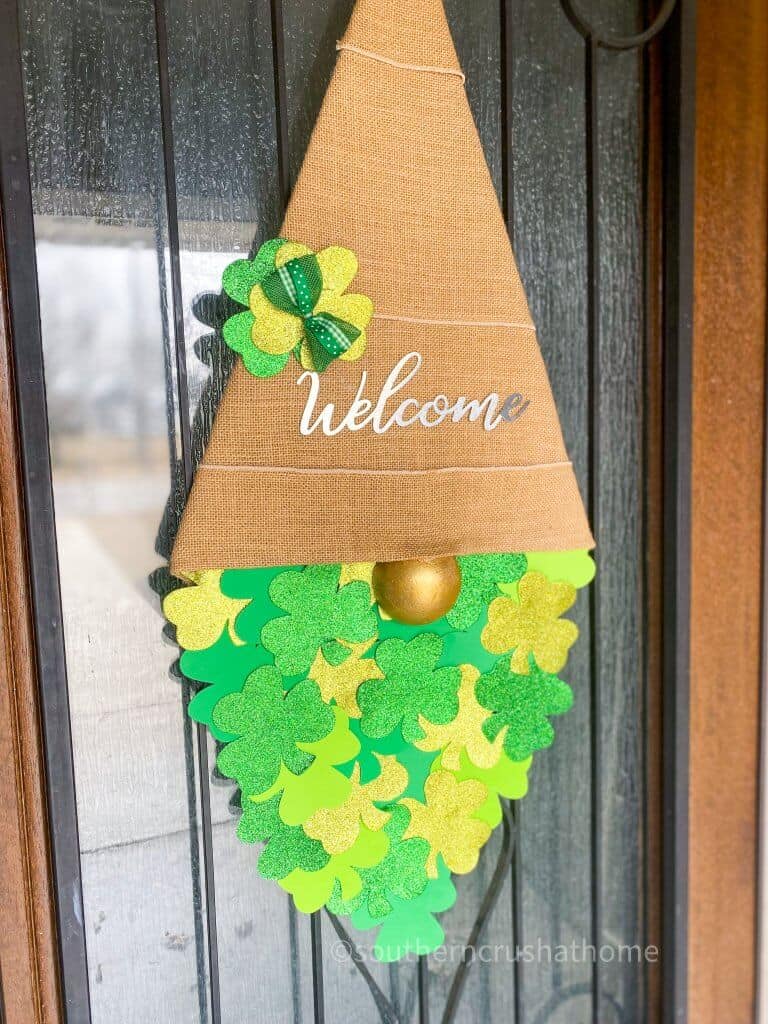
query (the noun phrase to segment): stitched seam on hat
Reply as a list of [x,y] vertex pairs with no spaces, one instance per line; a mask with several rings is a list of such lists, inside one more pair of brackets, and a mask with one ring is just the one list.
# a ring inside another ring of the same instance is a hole
[[202,463],[197,469],[231,472],[274,472],[304,475],[377,475],[410,476],[470,472],[489,472],[534,471],[572,467],[571,461],[549,463],[506,466],[472,466],[442,467],[427,469],[376,469],[354,468],[308,468],[284,466],[263,466],[225,465]]
[[448,76],[460,78],[462,83],[466,83],[466,77],[462,70],[437,66],[419,65],[402,62],[378,53],[364,49],[353,44],[339,42],[336,47],[337,51],[348,51],[363,57],[400,69],[408,71],[438,74]]
[[489,320],[466,320],[438,319],[404,316],[379,312],[375,312],[373,317],[380,320],[425,325],[456,327],[497,327],[516,328],[534,331],[537,329],[534,324],[526,322]]

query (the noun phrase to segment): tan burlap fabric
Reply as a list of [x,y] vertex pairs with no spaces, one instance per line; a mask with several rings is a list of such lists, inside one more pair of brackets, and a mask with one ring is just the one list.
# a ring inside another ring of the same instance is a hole
[[317,250],[336,243],[356,251],[361,269],[351,289],[371,296],[377,310],[364,359],[354,363],[337,361],[321,376],[318,409],[334,401],[337,422],[355,398],[363,369],[369,374],[365,394],[374,401],[399,358],[416,351],[424,358],[420,371],[386,408],[389,415],[405,397],[427,401],[439,394],[481,400],[490,393],[521,393],[531,404],[519,420],[486,432],[481,422],[445,422],[431,430],[418,424],[377,434],[371,429],[304,436],[298,430],[309,390],[294,359],[278,377],[261,381],[237,364],[216,418],[211,440],[196,477],[173,554],[172,570],[179,575],[208,568],[398,559],[445,554],[592,548],[593,541],[562,436],[545,369],[501,213],[467,100],[441,0],[358,0],[281,234]]

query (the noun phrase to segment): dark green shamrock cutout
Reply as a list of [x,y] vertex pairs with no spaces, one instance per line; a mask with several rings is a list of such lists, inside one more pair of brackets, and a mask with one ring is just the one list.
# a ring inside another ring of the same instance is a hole
[[479,703],[494,714],[483,724],[483,730],[488,739],[493,741],[505,727],[504,750],[509,759],[516,762],[523,761],[536,751],[550,746],[554,738],[554,731],[547,717],[567,712],[573,704],[573,695],[570,687],[556,676],[542,671],[531,654],[529,659],[530,669],[528,675],[520,675],[510,670],[510,658],[501,659],[493,668],[478,679],[476,686],[476,695]]
[[392,911],[392,898],[407,900],[419,895],[427,885],[426,861],[429,854],[429,844],[425,839],[413,838],[403,841],[403,835],[410,821],[409,811],[403,804],[396,804],[391,809],[391,819],[383,828],[390,840],[389,852],[378,865],[359,871],[363,886],[360,894],[350,901],[343,901],[339,884],[337,883],[328,906],[332,913],[350,915],[363,905],[371,918],[383,918]]
[[385,678],[368,680],[361,685],[358,691],[358,704],[362,712],[361,727],[363,733],[372,738],[385,737],[401,724],[403,737],[407,744],[424,737],[424,733],[419,723],[419,715],[434,724],[445,724],[453,720],[458,712],[458,691],[461,675],[459,667],[436,668],[443,646],[442,639],[434,634],[424,633],[408,642],[394,638],[381,642],[376,653],[376,661]]
[[272,620],[263,627],[260,638],[263,645],[274,654],[276,666],[287,676],[308,672],[320,647],[329,641],[342,640],[358,643],[374,637],[376,629],[376,616],[370,604],[370,589],[365,582],[355,581],[339,589],[340,565],[315,565],[302,570],[281,573],[271,584],[269,594],[272,602],[288,614]]
[[483,609],[499,594],[498,583],[514,583],[526,573],[527,561],[525,554],[491,554],[486,555],[459,556],[458,560],[461,572],[461,588],[459,596],[453,607],[446,615],[448,621],[456,630],[466,630],[476,622]]
[[239,838],[246,843],[267,842],[266,846],[259,857],[258,868],[263,877],[273,879],[283,879],[296,868],[311,872],[320,870],[325,867],[330,858],[323,848],[322,843],[307,836],[301,826],[290,826],[281,820],[278,809],[281,798],[279,794],[265,802],[256,802],[246,799],[243,803],[243,811],[237,830]]
[[335,726],[335,717],[331,708],[323,701],[317,684],[305,679],[285,693],[281,673],[273,666],[265,666],[255,670],[247,679],[242,691],[225,696],[214,708],[213,721],[219,729],[239,737],[224,747],[217,759],[217,765],[222,774],[237,781],[245,797],[266,792],[276,782],[282,764],[297,776],[311,764],[313,757],[296,745],[317,742],[329,734]]
[[239,600],[248,600],[249,604],[241,611],[236,620],[236,635],[250,644],[261,644],[261,630],[266,623],[280,614],[280,610],[272,602],[269,595],[269,589],[275,578],[291,567],[261,568],[227,570],[222,573],[220,583],[221,592],[226,596]]
[[198,651],[184,651],[180,661],[180,667],[185,676],[193,680],[209,684],[199,691],[191,700],[188,711],[191,719],[208,725],[215,738],[225,742],[236,738],[220,730],[213,724],[212,716],[215,706],[227,694],[241,691],[246,679],[256,668],[269,663],[271,656],[263,648],[246,645],[233,644],[226,627],[219,640],[211,647]]

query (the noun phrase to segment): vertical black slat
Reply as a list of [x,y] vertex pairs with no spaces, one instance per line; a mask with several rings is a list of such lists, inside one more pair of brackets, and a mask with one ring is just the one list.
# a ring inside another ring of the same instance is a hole
[[[209,971],[204,909],[205,895],[200,876],[200,852],[196,778],[194,726],[188,714],[189,705],[193,695],[191,685],[182,675],[177,661],[171,671],[171,677],[177,674],[181,687],[181,724],[183,743],[190,850],[190,874],[192,890],[192,908],[195,942],[196,981],[200,1022],[208,1021],[208,996],[207,979]],[[186,450],[181,418],[178,424],[172,385],[177,358],[176,348],[169,325],[167,312],[168,276],[164,255],[165,243],[161,226],[166,217],[166,212],[159,208],[155,217],[155,251],[157,256],[159,291],[161,304],[164,360],[166,373],[168,434],[171,463],[172,492],[188,490],[185,481],[186,476],[183,463],[179,480],[179,465],[176,460],[178,440],[182,455]]]
[[[287,207],[292,189],[290,170],[290,142],[288,126],[287,97],[287,88],[285,68],[285,38],[282,0],[271,0],[271,21],[273,45],[273,64],[278,167],[278,176],[283,207]],[[313,1008],[315,1024],[323,1024],[325,1017],[323,962],[322,919],[319,911],[311,915],[311,938],[313,993]]]
[[695,103],[695,0],[680,0],[664,43],[664,92],[666,99],[663,139],[664,144],[665,302],[664,352],[664,539],[663,682],[663,900],[662,1017],[664,1024],[683,1024],[687,1019],[688,813],[690,576],[692,324],[693,316],[693,262]]
[[[167,17],[165,0],[154,0],[159,92],[165,188],[174,342],[178,396],[180,435],[185,492],[191,488],[193,473],[192,438],[190,421],[181,276],[175,163],[168,54]],[[221,1024],[221,1009],[216,919],[214,866],[210,790],[210,772],[206,730],[202,724],[194,726],[199,770],[200,806],[205,884],[205,913],[207,933],[207,952],[212,1024]],[[191,827],[190,843],[197,843],[197,828]],[[189,686],[185,684],[184,711],[189,699]],[[191,794],[191,825],[193,825],[194,794]],[[193,849],[193,879],[196,875],[196,857]],[[198,978],[198,986],[204,985],[204,979]]]
[[[598,82],[598,43],[592,35],[585,40],[585,118],[587,266],[588,291],[587,306],[588,336],[588,404],[590,429],[588,451],[589,470],[588,493],[588,507],[593,534],[599,551],[599,520],[600,412],[599,408],[600,336],[599,165]],[[598,794],[602,777],[600,711],[601,707],[599,650],[599,573],[589,589],[591,627],[590,635],[591,687],[591,786],[593,796],[591,810],[592,860],[591,864],[592,892],[591,923],[593,944],[599,947],[601,940],[601,924],[600,903],[602,868],[601,858],[602,810]],[[592,1015],[594,1024],[600,1024],[600,981],[599,958],[595,958],[593,969],[593,998]]]
[[276,121],[278,175],[281,199],[284,207],[288,205],[291,189],[290,174],[289,135],[287,125],[287,91],[285,69],[285,55],[283,11],[283,0],[270,0],[271,23],[273,44],[273,66]]
[[315,1024],[324,1024],[325,1016],[323,973],[322,914],[318,911],[311,915],[312,974],[313,980],[313,1003]]
[[[651,63],[649,46],[642,49],[641,116],[642,261],[643,275],[642,293],[643,341],[642,361],[643,379],[641,414],[643,424],[641,448],[643,492],[641,506],[641,536],[650,549],[652,540],[649,501],[649,486],[655,454],[650,447],[651,389],[657,383],[649,377],[653,339],[656,328],[652,290],[656,272],[653,262],[651,188],[653,169],[651,162]],[[643,948],[649,948],[651,934],[650,922],[652,905],[651,876],[653,861],[651,842],[651,808],[649,747],[651,718],[651,660],[647,654],[651,621],[650,612],[652,597],[649,556],[641,558],[640,576],[643,634],[641,678],[641,724],[642,740],[640,754],[642,768],[641,811],[643,826],[642,846],[643,866],[641,885],[641,931]],[[641,1002],[646,1016],[651,1013],[650,998],[649,969],[646,964],[640,983]],[[642,5],[642,14],[647,21],[655,12],[654,0],[646,0]]]
[[[289,939],[292,965],[297,963],[299,952],[298,930],[297,923],[297,912],[293,900],[289,898],[288,905]],[[300,977],[296,970],[291,970],[291,993],[294,1024],[301,1024],[302,1018],[302,1007]]]
[[[502,208],[513,252],[515,247],[514,226],[514,162],[512,158],[513,119],[514,105],[514,37],[512,0],[500,0],[501,68],[502,81],[501,88],[502,142],[501,158],[502,166]],[[510,949],[515,950],[523,934],[522,907],[522,844],[516,840],[512,853],[511,874],[511,909],[512,929],[510,937]],[[522,974],[518,960],[515,956],[513,960],[514,1000],[514,1019],[509,1024],[518,1024],[523,1020],[522,999]],[[517,804],[511,803],[510,808],[514,833],[519,840],[521,825]]]
[[49,438],[36,267],[34,225],[26,131],[18,10],[15,0],[0,0],[0,144],[0,193],[6,260],[6,272],[24,489],[26,526],[35,626],[35,654],[41,696],[49,819],[51,833],[61,982],[65,1011],[68,1021],[87,1024],[91,1021],[75,786],[49,446]]
[[429,1006],[429,977],[428,960],[426,956],[420,956],[418,963],[418,991],[419,1013],[419,1024],[429,1024],[430,1017]]
[[[288,118],[287,83],[285,65],[285,37],[283,0],[270,0],[270,10],[273,56],[273,86],[275,101],[275,124],[279,190],[284,212],[289,200],[292,187],[290,165],[290,140]],[[324,991],[322,923],[320,911],[311,915],[310,929],[313,990],[313,1012],[315,1024],[323,1024],[325,1017],[325,1000]],[[298,961],[294,960],[292,964],[294,987],[300,996],[300,988],[297,969]],[[300,1001],[296,1009],[300,1014]],[[293,908],[288,912],[293,913]]]

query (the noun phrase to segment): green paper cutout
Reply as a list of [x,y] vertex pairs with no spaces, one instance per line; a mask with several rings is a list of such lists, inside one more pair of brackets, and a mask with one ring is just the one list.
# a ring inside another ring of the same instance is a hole
[[261,632],[261,643],[274,654],[276,665],[287,675],[308,673],[319,648],[329,640],[344,640],[357,643],[370,639],[376,632],[376,617],[370,605],[370,590],[365,583],[357,581],[338,588],[341,565],[316,565],[303,570],[283,572],[270,584],[269,595],[273,603],[288,614],[267,622]]
[[266,792],[275,783],[282,765],[298,775],[312,764],[313,755],[297,746],[320,740],[334,729],[335,719],[331,708],[323,702],[318,686],[310,680],[301,681],[286,694],[280,672],[272,665],[257,669],[248,677],[242,691],[224,696],[214,708],[213,719],[217,727],[238,737],[223,748],[217,759],[217,766],[224,776],[236,779],[245,796]]
[[394,755],[407,770],[409,781],[407,787],[400,799],[407,796],[419,800],[423,800],[423,787],[436,756],[436,752],[424,752],[405,741],[399,728],[389,735],[380,739],[371,739],[362,732],[359,719],[351,719],[350,728],[360,743],[360,752],[356,760],[339,767],[345,774],[351,776],[355,764],[360,764],[360,781],[364,784],[377,777],[380,771],[380,763],[376,756]]
[[237,616],[235,624],[238,635],[250,644],[260,644],[261,630],[266,623],[281,615],[281,610],[273,604],[269,596],[269,588],[274,579],[287,570],[284,566],[277,568],[265,568],[226,570],[221,576],[220,589],[225,596],[250,602]]
[[279,886],[292,895],[298,911],[312,913],[318,910],[328,902],[338,882],[343,900],[351,900],[361,892],[362,884],[360,869],[372,867],[385,857],[389,847],[389,840],[384,831],[373,832],[362,826],[357,840],[351,848],[343,853],[330,857],[328,864],[323,869],[313,872],[296,869],[279,882]]
[[554,730],[547,717],[567,712],[573,704],[573,694],[570,687],[556,676],[542,671],[531,654],[529,675],[519,675],[511,670],[509,657],[500,659],[493,669],[479,678],[476,685],[476,695],[479,703],[493,713],[483,725],[483,731],[491,742],[505,729],[504,752],[513,761],[523,761],[537,750],[550,746],[554,738]]
[[461,571],[462,582],[459,596],[453,607],[446,615],[446,619],[455,629],[464,630],[472,626],[476,621],[481,612],[499,592],[499,584],[514,582],[524,575],[527,564],[525,555],[520,554],[459,556],[458,561]]
[[241,691],[248,676],[253,670],[271,661],[271,655],[263,649],[247,645],[234,645],[225,627],[220,638],[213,646],[201,651],[185,651],[180,658],[180,670],[188,678],[208,685],[195,694],[189,705],[188,712],[192,719],[208,726],[213,736],[225,743],[237,737],[222,730],[213,723],[213,710],[218,701],[228,694]]
[[444,724],[454,719],[458,711],[458,690],[460,683],[460,671],[458,667],[436,668],[443,649],[441,637],[431,633],[423,633],[409,642],[395,638],[381,641],[376,652],[376,660],[385,678],[365,681],[358,690],[358,704],[362,712],[361,725],[363,733],[374,739],[387,736],[400,724],[405,742],[411,743],[425,735],[419,723],[420,715],[435,724]]
[[[499,657],[488,652],[481,642],[481,634],[487,622],[487,607],[484,607],[477,621],[468,630],[456,630],[444,617],[428,625],[428,632],[441,637],[443,641],[443,652],[438,660],[437,667],[453,667],[463,664],[471,664],[478,668],[481,672],[491,668]],[[407,641],[424,634],[425,626],[409,626],[391,619],[382,619],[377,608],[378,626],[378,633],[380,640],[395,638]],[[367,652],[366,657],[375,657],[375,647]]]
[[394,962],[401,959],[410,953],[424,955],[432,952],[444,943],[444,930],[434,915],[449,910],[455,903],[457,894],[448,869],[440,858],[437,878],[429,880],[423,891],[412,899],[401,899],[394,896],[391,900],[392,910],[384,919],[376,918],[370,915],[364,905],[357,909],[352,916],[353,926],[362,931],[381,925],[374,948],[374,956],[382,963]]
[[252,329],[255,322],[255,317],[248,309],[228,318],[224,324],[222,330],[223,337],[228,346],[241,353],[245,347],[253,345],[252,336]]
[[[320,809],[338,807],[346,800],[351,790],[349,776],[360,748],[359,741],[349,728],[350,723],[347,715],[341,708],[333,707],[335,726],[331,733],[317,743],[298,744],[299,749],[311,755],[314,759],[307,769],[298,775],[294,774],[283,765],[273,786],[262,794],[253,796],[254,801],[267,801],[282,792],[279,807],[280,816],[287,825],[301,825]],[[349,763],[349,774],[337,767]]]
[[348,916],[363,905],[372,918],[383,919],[393,910],[392,900],[395,896],[405,901],[419,895],[427,885],[426,860],[429,853],[429,845],[425,840],[417,838],[402,840],[410,820],[410,815],[406,807],[398,803],[391,808],[391,818],[384,828],[390,843],[387,855],[374,867],[361,870],[362,890],[353,900],[345,901],[341,898],[340,885],[336,886],[327,906],[332,913]]
[[[494,830],[502,821],[501,797],[511,800],[523,799],[528,790],[528,772],[533,760],[531,756],[522,762],[513,762],[504,754],[495,766],[489,769],[481,769],[474,765],[462,750],[460,770],[450,772],[460,781],[475,779],[486,785],[488,789],[488,798],[475,813],[475,817],[484,821]],[[444,768],[439,761],[433,770],[451,770]]]
[[237,832],[239,838],[246,843],[266,842],[266,848],[261,852],[258,862],[258,868],[263,877],[270,879],[280,879],[297,869],[312,872],[320,870],[326,865],[329,859],[321,844],[307,836],[302,827],[290,827],[281,820],[278,811],[279,801],[276,797],[267,802],[255,803],[250,800],[244,802]]
[[[595,562],[587,551],[570,551],[568,552],[539,552],[526,554],[528,570],[542,573],[552,582],[568,583],[579,589],[588,585],[594,579],[596,572]],[[518,594],[517,582],[507,584],[500,584],[499,589],[517,600]]]
[[277,375],[283,370],[289,359],[289,354],[271,354],[264,352],[252,343],[250,347],[243,350],[234,349],[239,351],[246,369],[254,376],[261,378],[269,378]]

